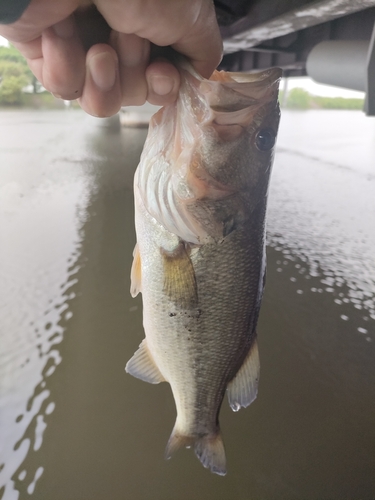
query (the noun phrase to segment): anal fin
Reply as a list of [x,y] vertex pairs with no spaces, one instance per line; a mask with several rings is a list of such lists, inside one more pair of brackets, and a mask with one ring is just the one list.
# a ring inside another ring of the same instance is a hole
[[126,372],[137,378],[149,383],[156,384],[165,381],[163,376],[156,365],[150,353],[148,348],[146,339],[144,339],[140,345],[139,348],[128,362],[125,368]]
[[133,253],[133,261],[131,271],[131,286],[130,291],[132,298],[136,297],[141,290],[141,260],[138,246],[138,242],[135,246]]
[[260,367],[257,340],[255,339],[245,360],[234,378],[229,383],[227,387],[227,392],[229,404],[233,411],[237,411],[242,407],[247,407],[255,400],[257,395]]

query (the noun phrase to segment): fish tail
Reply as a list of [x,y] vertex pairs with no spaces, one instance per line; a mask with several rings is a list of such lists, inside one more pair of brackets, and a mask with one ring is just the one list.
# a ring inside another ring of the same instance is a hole
[[214,473],[224,476],[226,473],[226,459],[224,446],[220,431],[215,434],[206,435],[195,440],[195,452],[204,467],[209,468]]
[[211,472],[221,475],[226,475],[226,459],[224,446],[221,435],[220,430],[213,434],[209,434],[199,437],[192,435],[184,435],[175,427],[173,430],[166,447],[165,456],[166,459],[170,459],[178,449],[185,447],[189,448],[194,444],[194,451],[201,462],[203,466],[211,470]]
[[175,454],[177,450],[183,447],[190,448],[194,441],[194,437],[192,436],[184,435],[179,431],[175,427],[172,432],[167,444],[165,452],[165,458],[168,460]]

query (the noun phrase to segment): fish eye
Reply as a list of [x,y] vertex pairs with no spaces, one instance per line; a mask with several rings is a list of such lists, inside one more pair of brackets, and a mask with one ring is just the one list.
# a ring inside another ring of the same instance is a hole
[[266,128],[258,131],[255,138],[255,143],[257,148],[261,151],[269,151],[274,146],[276,137],[274,131],[270,128]]

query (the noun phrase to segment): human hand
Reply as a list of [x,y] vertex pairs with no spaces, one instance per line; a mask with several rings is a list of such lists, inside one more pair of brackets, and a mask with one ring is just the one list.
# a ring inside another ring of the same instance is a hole
[[[31,0],[30,4],[18,21],[8,25],[0,25],[0,34],[8,39],[25,56],[32,71],[45,88],[57,96],[69,100],[78,98],[82,108],[90,114],[103,117],[115,114],[122,105],[142,105],[147,99],[151,104],[164,105],[176,100],[179,87],[179,73],[173,65],[165,60],[150,61],[150,44],[169,46],[188,57],[195,68],[205,77],[209,77],[220,61],[222,45],[212,0],[95,0],[94,4],[105,20],[96,18],[93,23],[92,2],[77,0]],[[89,47],[85,47],[85,34],[90,34]]]

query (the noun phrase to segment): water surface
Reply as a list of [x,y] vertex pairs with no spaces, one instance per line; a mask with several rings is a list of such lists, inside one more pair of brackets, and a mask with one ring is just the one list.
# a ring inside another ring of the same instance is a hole
[[203,469],[191,450],[183,450],[166,463],[162,455],[175,419],[174,403],[168,384],[148,385],[125,374],[124,366],[143,338],[140,298],[129,297],[129,273],[135,240],[133,217],[132,180],[145,137],[145,131],[105,127],[105,122],[88,117],[81,111],[68,110],[52,112],[0,112],[0,498],[7,500],[34,498],[41,500],[103,500],[108,498],[157,499],[346,499],[375,497],[375,265],[375,121],[357,112],[332,111],[284,112],[270,193],[268,225],[269,236],[267,286],[258,329],[261,358],[261,380],[258,401],[235,415],[224,401],[221,422],[227,451],[228,475],[222,479]]

